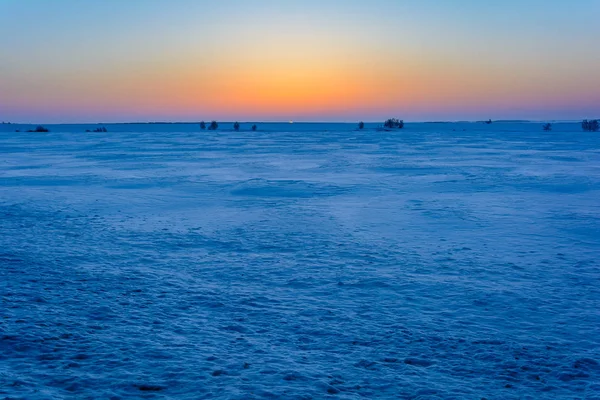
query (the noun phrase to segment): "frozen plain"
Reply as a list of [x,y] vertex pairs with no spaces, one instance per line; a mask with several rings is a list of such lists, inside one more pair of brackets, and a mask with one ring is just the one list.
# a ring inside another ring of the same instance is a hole
[[30,127],[0,124],[0,397],[25,399],[104,398],[259,399],[383,398],[422,399],[600,399],[600,134],[583,133],[577,124],[555,124],[553,132],[542,132],[540,123],[408,124],[402,132],[355,131],[352,124],[259,124],[259,133],[242,124],[243,131],[200,132],[196,125],[106,125],[108,133],[83,133],[96,126],[50,125],[51,133],[14,133]]

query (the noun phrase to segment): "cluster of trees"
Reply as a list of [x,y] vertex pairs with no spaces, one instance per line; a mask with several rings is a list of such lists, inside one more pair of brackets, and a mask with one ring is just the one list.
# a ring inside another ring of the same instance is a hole
[[[583,130],[587,132],[596,132],[600,130],[600,122],[597,120],[584,120],[581,124]],[[547,123],[543,125],[543,130],[546,131],[551,131],[552,129],[552,125],[551,123]]]
[[[600,122],[597,120],[584,120],[581,124],[583,130],[587,132],[596,132],[600,130]],[[547,123],[543,125],[543,130],[546,131],[551,131],[552,129],[552,125],[551,123]]]
[[40,125],[35,128],[36,129],[26,131],[29,132],[39,132],[37,133],[45,132],[49,132],[49,130],[43,126]]
[[107,129],[104,127],[99,127],[101,128],[97,128],[91,131],[90,130],[86,130],[86,132],[107,132]]
[[[218,124],[217,122],[213,120],[208,127],[208,130],[217,130],[218,128]],[[203,120],[200,124],[200,128],[203,130],[207,129],[207,126],[205,122]]]
[[[218,129],[218,124],[216,121],[212,121],[208,127],[208,130],[214,130]],[[203,121],[200,122],[200,127],[202,130],[206,130],[207,128],[207,126],[205,122]]]
[[[217,130],[219,126],[217,122],[216,121],[212,121],[208,127],[204,121],[203,121],[201,122],[200,123],[200,129],[204,130],[208,129],[209,130]],[[241,126],[239,122],[236,121],[233,125],[233,129],[236,131],[239,131]],[[254,124],[253,124],[251,128],[253,132],[257,130],[257,126],[258,125]]]
[[598,120],[584,120],[582,123],[582,128],[584,131],[591,132],[596,132],[600,130],[600,124]]
[[384,124],[384,128],[393,129],[403,129],[404,125],[404,121],[396,118],[391,118],[387,120],[386,120]]
[[[386,129],[403,129],[404,127],[404,121],[396,118],[390,118],[385,121],[383,127]],[[365,128],[365,123],[361,120],[358,124],[358,129],[361,130]]]

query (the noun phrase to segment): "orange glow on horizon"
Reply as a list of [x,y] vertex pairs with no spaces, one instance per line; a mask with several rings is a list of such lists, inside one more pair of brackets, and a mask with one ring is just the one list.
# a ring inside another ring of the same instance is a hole
[[[121,65],[107,66],[99,71],[89,72],[84,69],[66,74],[58,70],[48,69],[49,78],[45,82],[31,81],[31,86],[21,87],[11,99],[18,106],[44,109],[48,111],[70,109],[85,115],[123,115],[124,119],[150,116],[189,119],[299,119],[330,115],[346,115],[367,120],[369,114],[388,113],[402,117],[408,113],[428,114],[434,108],[459,113],[466,109],[477,111],[499,107],[514,108],[534,103],[549,107],[582,104],[592,99],[561,92],[554,83],[560,86],[566,82],[554,82],[551,86],[535,68],[521,70],[518,76],[499,68],[456,60],[443,55],[424,57],[391,55],[387,58],[369,54],[354,58],[343,51],[330,54],[319,51],[297,50],[253,54],[241,53],[233,57],[221,56],[216,63],[207,63],[201,58],[170,60],[158,58],[151,63],[131,63],[125,67]],[[572,79],[567,83],[572,87],[586,88],[587,82]]]
[[[574,3],[546,2],[542,8],[521,2],[472,2],[464,8],[450,3],[407,2],[384,0],[340,2],[208,1],[179,0],[148,2],[47,2],[0,1],[0,53],[6,54],[0,66],[0,111],[4,120],[95,121],[232,119],[263,120],[375,120],[395,116],[409,120],[503,118],[594,118],[600,98],[600,58],[592,51],[600,28],[593,24],[597,9],[587,1]],[[39,14],[35,24],[22,31],[22,21],[29,20]]]

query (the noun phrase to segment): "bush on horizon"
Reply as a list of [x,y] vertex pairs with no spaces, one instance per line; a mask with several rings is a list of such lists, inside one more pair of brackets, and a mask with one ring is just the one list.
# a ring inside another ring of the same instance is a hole
[[384,124],[385,129],[386,128],[393,129],[403,129],[404,125],[404,121],[396,118],[391,118],[387,120],[386,120]]
[[551,123],[547,123],[543,125],[543,130],[546,131],[551,131],[552,129],[552,125]]
[[596,132],[600,130],[600,124],[598,120],[584,120],[582,123],[582,128],[584,131],[591,132]]
[[86,132],[107,132],[106,128],[104,127],[99,127],[101,128],[97,128],[93,130],[91,130],[87,129]]
[[251,131],[256,131],[257,130],[257,126],[258,125],[254,124],[251,129],[253,130]]
[[233,126],[235,131],[239,131],[240,127],[240,126],[239,122],[236,121]]
[[218,128],[218,124],[217,122],[213,120],[209,126],[208,129],[211,130],[217,130]]
[[205,130],[206,128],[206,123],[203,121],[201,121],[200,124],[200,129]]
[[28,130],[28,132],[35,132],[39,133],[44,132],[48,132],[50,131],[46,128],[40,125],[33,130]]
[[362,130],[363,128],[364,130],[364,123],[362,120],[360,123],[359,121],[358,128]]

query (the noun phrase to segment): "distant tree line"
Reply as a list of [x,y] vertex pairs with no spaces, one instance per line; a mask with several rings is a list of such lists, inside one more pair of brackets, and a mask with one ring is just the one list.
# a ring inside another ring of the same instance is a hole
[[[205,129],[212,130],[216,130],[219,128],[219,124],[215,121],[212,121],[207,127],[207,124],[203,121],[201,121],[199,125],[201,130],[207,130]],[[236,131],[239,131],[241,127],[240,123],[236,121],[233,125],[233,129]],[[256,131],[257,130],[257,126],[258,125],[254,124],[251,127],[252,131]]]
[[[384,122],[383,127],[385,129],[404,129],[404,121],[396,118],[389,118]],[[600,130],[600,124],[599,120],[584,120],[581,124],[583,130],[589,132],[596,132]],[[205,130],[216,130],[220,127],[217,122],[213,120],[208,126],[203,120],[200,124],[200,129]],[[552,131],[552,123],[546,123],[541,126],[544,131]],[[240,123],[236,121],[233,125],[234,131],[239,131],[241,127]],[[365,127],[365,123],[361,120],[358,124],[358,129],[362,131]],[[47,130],[37,130],[40,129],[46,129],[40,126],[34,130],[29,132],[47,132]],[[106,128],[99,128],[93,131],[96,132],[106,132]],[[254,123],[251,127],[251,131],[256,131],[258,126]],[[486,124],[491,124],[494,122],[490,119],[482,122]]]

